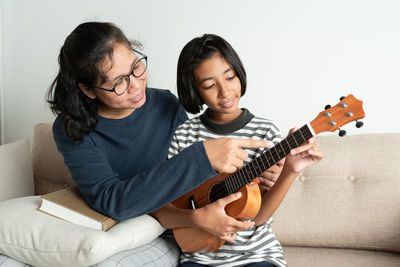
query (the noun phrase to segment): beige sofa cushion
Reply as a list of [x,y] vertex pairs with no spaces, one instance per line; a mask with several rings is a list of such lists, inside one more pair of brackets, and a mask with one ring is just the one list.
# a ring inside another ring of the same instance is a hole
[[34,135],[32,151],[33,163],[33,173],[35,185],[35,193],[38,195],[46,194],[75,184],[71,176],[69,171],[65,165],[62,155],[58,151],[52,133],[52,123],[40,123],[35,126],[34,131]]
[[32,172],[32,163],[30,150],[28,140],[21,140],[0,146],[0,201],[23,196],[33,195],[34,191]]
[[307,169],[294,183],[282,204],[273,216],[275,221],[273,229],[277,237],[283,245],[296,246],[318,246],[342,248],[352,248],[393,251],[400,252],[400,164],[399,160],[400,142],[400,134],[368,134],[342,137],[334,136],[325,136],[317,137],[321,150],[324,154],[324,159],[317,164]]

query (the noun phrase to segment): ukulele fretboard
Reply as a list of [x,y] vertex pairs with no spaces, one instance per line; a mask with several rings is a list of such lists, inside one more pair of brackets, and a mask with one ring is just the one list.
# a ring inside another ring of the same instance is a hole
[[237,191],[257,177],[263,172],[268,169],[289,154],[291,150],[299,146],[312,137],[313,135],[309,128],[307,124],[302,127],[288,136],[277,144],[264,152],[259,156],[242,168],[228,176],[223,182],[225,189],[224,196],[219,196],[216,198],[221,198],[233,193]]

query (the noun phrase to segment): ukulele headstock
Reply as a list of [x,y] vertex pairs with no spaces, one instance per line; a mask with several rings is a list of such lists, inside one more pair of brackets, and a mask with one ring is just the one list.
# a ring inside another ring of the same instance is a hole
[[[354,97],[352,94],[351,94],[346,97],[342,97],[340,102],[333,107],[327,106],[326,107],[325,111],[320,112],[318,115],[310,124],[314,131],[315,135],[316,135],[322,132],[334,132],[342,126],[347,124],[353,121],[357,121],[356,126],[359,128],[363,126],[362,122],[357,120],[364,118],[365,114],[362,106],[363,102]],[[342,136],[345,135],[345,131],[341,130],[338,135]]]

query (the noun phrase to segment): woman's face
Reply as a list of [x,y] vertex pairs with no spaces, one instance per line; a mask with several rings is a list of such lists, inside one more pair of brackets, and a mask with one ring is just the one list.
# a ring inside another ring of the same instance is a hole
[[239,108],[239,104],[241,96],[241,85],[239,77],[235,73],[234,69],[231,66],[220,53],[216,53],[211,58],[204,61],[194,70],[194,76],[198,91],[205,104],[210,108],[209,115],[212,120],[219,123],[227,123],[237,118],[243,112]]
[[[108,118],[122,118],[127,116],[132,113],[135,109],[139,108],[146,102],[146,93],[145,95],[146,86],[147,70],[143,75],[137,78],[132,75],[130,77],[130,83],[128,88],[124,94],[118,96],[114,92],[110,92],[94,88],[91,91],[101,102],[99,109],[99,115]],[[124,44],[115,43],[112,60],[106,59],[102,65],[101,69],[104,73],[106,77],[106,81],[97,86],[111,89],[122,76],[130,74],[132,71],[133,65],[140,59],[140,55],[136,55],[133,50]]]

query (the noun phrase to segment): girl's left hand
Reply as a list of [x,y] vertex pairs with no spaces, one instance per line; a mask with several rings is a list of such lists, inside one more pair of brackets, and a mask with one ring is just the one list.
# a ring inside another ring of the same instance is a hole
[[282,170],[285,160],[283,159],[276,164],[272,166],[267,170],[262,173],[257,177],[260,183],[259,185],[262,192],[263,193],[270,190],[273,186],[277,180]]
[[[285,168],[292,172],[299,173],[311,165],[319,161],[323,158],[323,154],[318,148],[318,146],[313,137],[306,142],[300,146],[296,148],[291,150],[290,154],[286,157],[285,162]],[[298,129],[297,128],[293,128],[289,131],[289,135]]]
[[[259,186],[262,194],[263,194],[271,189],[277,180],[283,168],[285,159],[281,159],[281,160],[259,175],[257,178],[259,182]],[[268,140],[267,147],[268,149],[274,146],[273,142],[269,141]]]

